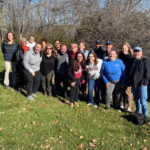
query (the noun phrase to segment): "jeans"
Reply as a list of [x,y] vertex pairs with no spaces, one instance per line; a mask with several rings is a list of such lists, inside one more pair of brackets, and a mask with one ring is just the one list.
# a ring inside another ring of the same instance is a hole
[[148,117],[148,113],[147,98],[147,85],[143,86],[142,86],[139,88],[135,88],[133,84],[131,88],[132,88],[133,96],[134,94],[134,99],[136,107],[136,111],[137,113],[141,113],[141,105],[142,107],[142,114],[147,117]]
[[90,79],[88,79],[88,103],[93,103],[93,87],[95,90],[95,96],[94,105],[98,105],[99,103],[99,93],[100,81],[101,79],[100,78],[96,80]]

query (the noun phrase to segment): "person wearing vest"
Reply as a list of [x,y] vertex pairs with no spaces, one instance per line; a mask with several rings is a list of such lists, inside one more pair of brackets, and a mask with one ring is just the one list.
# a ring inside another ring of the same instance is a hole
[[12,32],[8,32],[6,35],[6,37],[4,41],[2,43],[1,48],[2,52],[4,55],[5,68],[4,83],[4,89],[7,89],[9,85],[9,73],[12,66],[12,87],[14,87],[15,88],[17,84],[16,75],[16,53],[18,49],[19,45],[17,42],[15,35]]

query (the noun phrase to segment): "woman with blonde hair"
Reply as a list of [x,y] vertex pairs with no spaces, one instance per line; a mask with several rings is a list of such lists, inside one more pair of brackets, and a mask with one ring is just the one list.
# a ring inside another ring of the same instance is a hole
[[[119,54],[119,58],[124,62],[126,69],[126,79],[128,79],[129,75],[129,64],[130,66],[129,61],[132,57],[133,59],[133,51],[130,45],[128,45],[130,44],[126,42],[124,43],[123,43],[121,51]],[[120,102],[121,100],[121,104],[120,108],[123,109],[125,108],[125,100],[127,100],[127,109],[124,111],[128,112],[132,111],[131,110],[133,95],[131,89],[131,87],[128,87],[126,83],[125,85],[122,92],[122,96]]]
[[41,78],[42,86],[44,93],[45,97],[47,94],[50,98],[52,95],[52,88],[51,83],[53,82],[51,82],[54,70],[56,58],[57,56],[56,57],[56,52],[52,44],[48,43],[46,46],[46,50],[45,48],[42,58],[42,60],[40,68],[41,74]]

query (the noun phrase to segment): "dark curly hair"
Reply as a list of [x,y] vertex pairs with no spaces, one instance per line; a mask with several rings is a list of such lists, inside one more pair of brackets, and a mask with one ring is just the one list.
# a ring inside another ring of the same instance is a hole
[[40,43],[45,42],[47,44],[48,43],[48,39],[46,38],[41,38],[40,41]]
[[6,42],[8,43],[9,42],[8,35],[10,33],[13,35],[13,41],[18,42],[16,36],[15,37],[14,33],[10,32],[9,32],[6,34],[5,41]]
[[81,67],[83,71],[86,69],[86,63],[84,54],[81,52],[77,52],[74,59],[72,60],[75,64],[75,71],[77,72],[78,71],[80,66],[79,65],[78,59],[77,58],[78,54],[81,54],[83,56],[83,60],[81,62]]

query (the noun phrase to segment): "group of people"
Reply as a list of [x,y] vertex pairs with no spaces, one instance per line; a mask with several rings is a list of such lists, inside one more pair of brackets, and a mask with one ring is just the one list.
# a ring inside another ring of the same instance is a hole
[[53,95],[52,90],[52,78],[55,73],[55,85],[57,94],[63,97],[67,97],[67,88],[70,87],[70,107],[79,106],[78,102],[79,96],[82,92],[84,98],[86,98],[86,89],[88,85],[88,95],[87,106],[92,105],[96,108],[98,107],[100,102],[106,104],[105,111],[108,111],[110,107],[111,95],[113,99],[113,105],[115,109],[125,109],[125,105],[127,101],[127,109],[124,111],[130,112],[132,105],[132,99],[134,99],[136,108],[136,112],[141,113],[148,117],[147,94],[147,86],[149,82],[150,74],[150,64],[148,59],[143,55],[143,51],[141,47],[136,47],[132,50],[129,43],[123,43],[120,51],[118,54],[113,48],[113,43],[110,41],[106,41],[106,50],[103,50],[103,44],[99,39],[95,43],[95,48],[89,52],[86,48],[86,44],[82,42],[78,44],[73,42],[71,45],[71,50],[67,50],[67,45],[63,44],[58,40],[54,40],[54,46],[48,42],[47,38],[42,38],[39,43],[35,43],[35,37],[31,35],[28,42],[24,37],[21,41],[21,45],[18,44],[15,36],[12,32],[8,32],[5,39],[2,43],[1,48],[4,55],[5,66],[4,89],[7,89],[9,85],[9,74],[11,66],[12,68],[12,85],[14,88],[18,85],[19,87],[18,92],[20,93],[25,85],[27,92],[27,99],[32,100],[37,97],[36,93],[40,85],[42,86],[44,96],[48,95],[50,97]]

